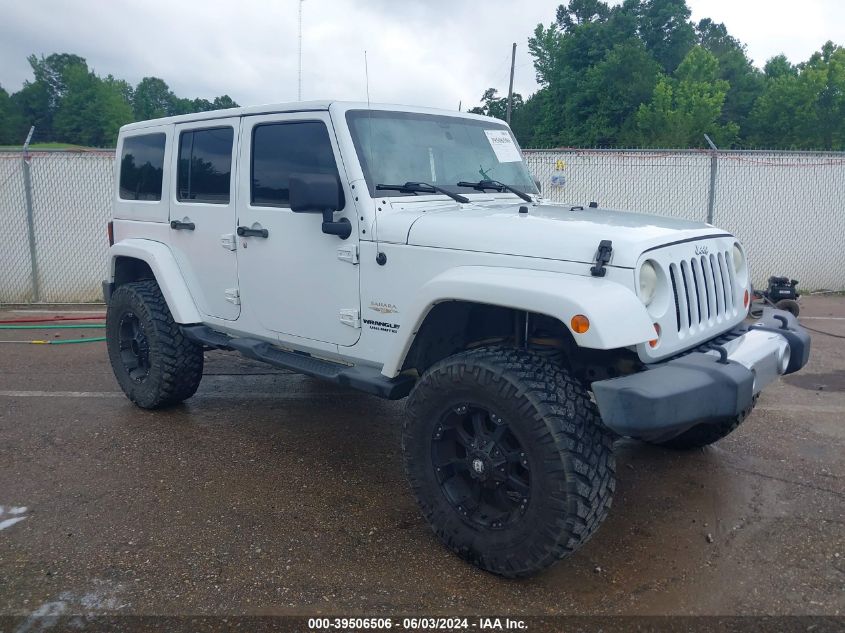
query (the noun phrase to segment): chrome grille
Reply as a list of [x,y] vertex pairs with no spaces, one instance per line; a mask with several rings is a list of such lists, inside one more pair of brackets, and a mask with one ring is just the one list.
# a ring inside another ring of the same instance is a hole
[[715,253],[696,256],[669,264],[669,273],[675,304],[675,319],[678,333],[682,336],[702,331],[718,324],[727,319],[736,315],[736,284],[730,250],[726,250]]

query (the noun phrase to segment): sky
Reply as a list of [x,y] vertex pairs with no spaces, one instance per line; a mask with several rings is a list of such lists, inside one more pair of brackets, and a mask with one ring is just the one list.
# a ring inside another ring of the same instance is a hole
[[[101,76],[111,74],[135,84],[145,76],[161,76],[178,96],[211,98],[226,93],[242,105],[292,101],[298,98],[298,0],[73,0],[0,0],[0,86],[13,93],[31,76],[26,56],[66,52],[78,54]],[[488,86],[506,95],[512,42],[517,43],[514,89],[526,97],[538,89],[526,41],[538,23],[551,24],[558,1],[529,0],[304,0],[302,7],[302,99],[367,100],[364,55],[366,49],[371,101],[448,108],[473,107]],[[688,0],[694,22],[706,17],[726,24],[730,33],[748,46],[749,55],[759,67],[775,54],[784,53],[793,63],[805,60],[828,39],[845,46],[845,2],[839,0],[703,0]]]

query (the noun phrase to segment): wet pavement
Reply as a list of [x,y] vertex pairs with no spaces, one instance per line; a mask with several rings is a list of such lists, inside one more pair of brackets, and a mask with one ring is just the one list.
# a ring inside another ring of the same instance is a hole
[[[392,403],[264,366],[230,353],[208,352],[205,376],[197,396],[164,413],[138,410],[119,393],[101,343],[53,346],[1,344],[0,353],[0,614],[28,615],[61,603],[69,611],[142,614],[495,613],[522,614],[845,614],[845,339],[815,333],[811,365],[763,393],[756,411],[735,433],[711,448],[682,454],[626,440],[617,444],[618,487],[610,518],[583,550],[536,577],[517,581],[498,578],[469,566],[445,550],[422,520],[402,474],[399,437],[403,403]],[[804,324],[845,337],[845,297],[808,297],[803,303]],[[1,331],[3,340],[36,338],[32,332]],[[31,314],[6,310],[0,319]]]

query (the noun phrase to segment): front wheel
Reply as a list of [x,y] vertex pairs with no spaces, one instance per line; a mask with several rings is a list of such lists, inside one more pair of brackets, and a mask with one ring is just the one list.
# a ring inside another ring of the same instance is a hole
[[195,393],[202,377],[203,365],[203,347],[184,337],[179,327],[175,322],[155,280],[145,280],[121,285],[112,295],[107,309],[106,336],[109,358],[117,381],[128,398],[140,407],[147,409],[161,408],[179,403]]
[[425,372],[408,399],[408,414],[403,433],[403,448],[406,473],[424,515],[440,539],[461,557],[490,572],[512,577],[533,574],[575,551],[591,537],[608,513],[615,485],[611,434],[601,425],[598,413],[583,386],[560,367],[531,352],[502,348],[482,348],[447,358]]

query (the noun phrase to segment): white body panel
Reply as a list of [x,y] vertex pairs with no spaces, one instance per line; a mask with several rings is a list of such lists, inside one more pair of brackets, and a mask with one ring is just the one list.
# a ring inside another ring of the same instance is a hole
[[[180,269],[188,284],[193,289],[200,311],[205,315],[232,321],[240,315],[240,304],[227,299],[227,291],[233,297],[238,288],[237,252],[225,247],[222,241],[225,235],[232,236],[236,217],[237,192],[234,181],[237,170],[237,152],[233,151],[229,202],[224,204],[178,200],[176,187],[170,187],[170,220],[191,222],[195,224],[195,230],[172,230],[168,240]],[[227,127],[233,129],[233,149],[238,147],[239,118],[231,117],[214,121],[212,126],[205,122],[197,122],[175,125],[173,148],[169,164],[171,174],[177,174],[179,157],[178,152],[180,133],[205,129],[210,127]]]
[[[635,348],[643,360],[650,363],[695,346],[731,328],[746,315],[743,297],[748,281],[724,276],[720,287],[711,273],[713,312],[694,324],[680,321],[678,291],[666,278],[649,310],[638,297],[639,268],[648,259],[669,270],[673,262],[692,261],[696,245],[708,244],[711,253],[731,253],[735,238],[709,225],[629,213],[525,202],[511,193],[468,193],[468,204],[460,204],[443,195],[371,196],[344,116],[349,109],[365,109],[368,105],[316,102],[234,109],[133,124],[122,128],[118,151],[125,136],[162,130],[168,137],[161,203],[115,201],[115,255],[136,256],[150,264],[178,323],[203,323],[234,336],[249,336],[324,357],[377,367],[387,376],[396,376],[421,324],[433,306],[442,301],[470,301],[548,315],[568,325],[576,313],[590,318],[589,332],[572,335],[581,347],[597,349]],[[353,234],[346,240],[320,232],[320,214],[294,213],[287,208],[254,206],[250,203],[252,127],[260,122],[321,121],[327,125],[347,206],[334,216],[352,222]],[[174,200],[177,131],[184,128],[222,125],[227,121],[237,128],[230,203],[209,211]],[[236,232],[238,225],[269,230],[268,238],[238,238],[235,251],[220,247],[219,236]],[[611,240],[614,248],[603,278],[590,275],[601,240]],[[198,225],[195,235],[175,235],[165,221],[188,217]],[[373,109],[459,116],[486,121],[485,117],[417,108],[375,105]],[[191,238],[199,238],[200,216],[209,229],[202,244],[192,249]],[[226,302],[224,292],[231,288],[239,289],[241,306]],[[657,323],[661,330],[659,345],[649,346]],[[387,256],[385,265],[375,263],[379,252]],[[358,250],[359,264],[350,256]]]
[[142,260],[148,264],[160,286],[166,302],[174,318],[177,323],[196,323],[202,321],[201,313],[197,308],[190,288],[181,273],[171,250],[163,243],[145,239],[126,239],[118,242],[110,248],[111,262],[110,278],[114,280],[114,267],[117,257],[125,257]]
[[[335,214],[335,219],[346,218],[353,225],[353,237],[345,241],[321,232],[321,214],[295,213],[288,208],[255,206],[250,203],[250,171],[244,168],[238,175],[238,218],[241,225],[269,230],[269,238],[242,237],[237,241],[242,303],[250,307],[263,329],[289,336],[345,346],[353,345],[359,339],[360,329],[341,323],[340,310],[359,310],[358,265],[338,258],[338,248],[356,244],[358,219],[351,190],[347,184],[344,188],[346,208]],[[263,124],[319,121],[327,126],[342,182],[347,182],[334,136],[333,126],[327,112],[307,112],[259,115],[243,117],[241,154],[248,166],[254,126]]]

